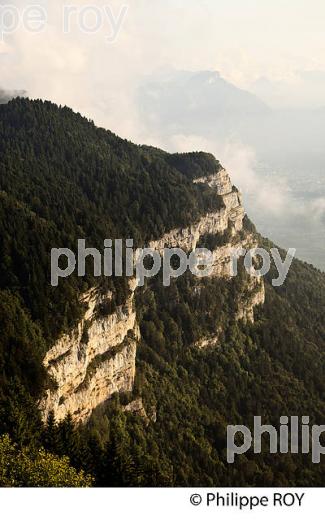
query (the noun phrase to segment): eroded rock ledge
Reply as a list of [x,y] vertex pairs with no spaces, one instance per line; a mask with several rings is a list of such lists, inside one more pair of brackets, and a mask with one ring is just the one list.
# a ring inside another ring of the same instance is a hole
[[[134,280],[130,283],[131,295],[125,304],[117,308],[115,312],[107,316],[98,316],[96,310],[103,297],[92,291],[85,294],[83,301],[88,307],[84,317],[75,329],[69,335],[65,335],[49,350],[44,359],[44,363],[54,383],[53,388],[47,390],[46,395],[40,403],[40,407],[44,420],[52,409],[57,420],[63,419],[69,412],[75,421],[84,421],[88,419],[93,409],[106,400],[116,392],[127,392],[132,390],[135,376],[135,367],[136,347],[139,336],[133,299],[136,285]],[[109,299],[111,295],[107,293],[104,297]]]
[[149,247],[162,253],[163,247],[177,247],[181,248],[185,251],[191,251],[195,249],[201,236],[205,234],[213,234],[222,233],[231,227],[233,235],[242,230],[243,226],[244,209],[240,192],[232,185],[228,174],[224,169],[217,173],[205,178],[195,179],[193,183],[206,183],[211,187],[215,188],[216,194],[222,196],[224,207],[215,212],[208,213],[197,222],[185,228],[177,228],[172,230],[164,235],[159,240],[151,241]]
[[[86,421],[96,407],[107,400],[116,392],[130,392],[134,387],[136,351],[139,334],[134,303],[134,293],[136,289],[136,282],[132,279],[130,283],[130,295],[125,304],[119,307],[111,314],[106,316],[100,315],[97,311],[103,299],[111,299],[111,293],[101,297],[94,289],[84,295],[83,300],[87,307],[84,317],[75,329],[69,334],[62,337],[46,354],[44,363],[54,383],[39,404],[44,421],[52,409],[57,420],[62,420],[69,412],[75,422]],[[230,277],[231,249],[243,247],[247,249],[256,245],[252,236],[243,230],[244,211],[240,193],[233,187],[228,174],[224,169],[215,174],[194,180],[195,183],[207,183],[223,200],[223,208],[213,213],[208,213],[197,222],[185,228],[174,229],[158,240],[151,242],[148,246],[162,252],[164,247],[178,247],[188,252],[196,248],[201,237],[207,234],[215,235],[230,232],[229,241],[213,251],[213,276]],[[244,295],[239,295],[237,318],[252,322],[254,315],[253,311],[255,306],[264,302],[264,280],[254,278],[248,285]],[[143,407],[134,405],[128,411],[145,414]],[[209,338],[209,342],[203,339],[201,348],[216,341],[216,338]]]

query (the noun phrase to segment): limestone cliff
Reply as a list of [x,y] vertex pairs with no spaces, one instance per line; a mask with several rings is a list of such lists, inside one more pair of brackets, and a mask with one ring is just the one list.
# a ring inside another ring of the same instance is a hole
[[[123,306],[118,307],[113,313],[107,316],[97,315],[96,310],[103,299],[94,290],[85,294],[83,299],[88,308],[83,318],[76,328],[68,335],[64,335],[49,351],[45,356],[44,363],[53,381],[53,388],[47,390],[46,395],[40,403],[40,408],[45,419],[51,409],[54,413],[56,418],[61,420],[69,412],[75,421],[83,421],[87,419],[94,408],[109,398],[113,393],[131,391],[134,385],[136,346],[139,335],[133,299],[135,287],[135,281],[130,284],[131,295]],[[111,295],[107,294],[104,298],[109,299]]]
[[[93,289],[84,295],[83,300],[87,309],[83,318],[76,328],[69,334],[62,337],[49,351],[45,357],[44,364],[50,375],[53,383],[40,403],[40,407],[44,420],[48,415],[49,411],[53,409],[56,419],[60,420],[70,413],[75,421],[84,421],[88,419],[93,409],[111,397],[114,393],[132,391],[135,374],[136,349],[139,337],[134,300],[136,282],[132,279],[130,283],[130,295],[125,304],[117,308],[112,314],[104,316],[97,312],[102,300],[111,298],[110,293],[102,296]],[[164,247],[178,247],[188,252],[195,249],[204,235],[221,235],[227,232],[227,241],[213,250],[213,276],[229,277],[231,273],[231,252],[233,248],[247,248],[256,246],[252,235],[243,230],[244,211],[240,194],[236,188],[232,186],[228,173],[223,169],[212,175],[193,180],[197,183],[207,183],[222,199],[223,205],[218,211],[204,215],[198,222],[192,223],[187,227],[172,230],[159,239],[150,243],[148,246],[161,252]],[[250,321],[254,319],[253,307],[264,302],[264,284],[262,279],[252,278],[244,293],[238,296],[238,307],[236,318]],[[137,401],[125,410],[144,415],[145,411],[142,405]],[[214,338],[202,339],[200,348],[217,343],[217,334]]]
[[150,242],[149,247],[160,252],[166,247],[176,247],[181,248],[186,251],[191,251],[195,249],[201,236],[205,234],[214,234],[221,233],[231,228],[234,235],[243,228],[244,209],[242,205],[241,195],[236,188],[232,186],[229,175],[224,169],[212,176],[205,178],[195,179],[193,183],[206,183],[216,190],[216,194],[222,196],[223,206],[220,210],[215,212],[206,214],[198,222],[191,224],[187,227],[174,229],[167,233],[158,240]]
[[236,319],[245,321],[246,322],[254,322],[254,308],[259,305],[263,304],[265,300],[265,291],[264,282],[262,278],[258,277],[251,277],[248,285],[244,294],[239,295],[238,306],[238,310],[236,315]]
[[223,203],[223,207],[219,210],[213,213],[209,213],[202,217],[199,221],[184,228],[175,229],[167,233],[158,240],[150,242],[149,247],[162,252],[164,248],[178,247],[188,252],[194,250],[198,245],[201,237],[208,234],[213,235],[221,235],[228,230],[230,234],[229,240],[224,244],[216,248],[212,251],[213,255],[213,276],[229,277],[231,274],[232,263],[231,259],[233,250],[243,248],[247,249],[256,247],[256,242],[251,234],[243,231],[243,225],[244,211],[241,194],[232,184],[229,175],[226,170],[222,169],[213,175],[206,177],[202,177],[193,181],[196,183],[205,183],[215,189],[217,195],[221,196]]

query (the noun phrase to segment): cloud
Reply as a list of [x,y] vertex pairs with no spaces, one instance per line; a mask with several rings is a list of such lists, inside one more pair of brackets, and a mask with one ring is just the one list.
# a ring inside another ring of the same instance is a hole
[[172,152],[205,151],[214,154],[228,171],[234,184],[239,188],[243,195],[245,209],[260,231],[268,236],[272,235],[276,242],[285,247],[296,247],[302,256],[319,265],[321,264],[318,257],[309,257],[308,247],[302,252],[301,245],[304,241],[302,236],[320,231],[325,223],[325,197],[321,196],[316,198],[298,197],[292,187],[292,178],[283,175],[279,172],[270,172],[270,168],[264,165],[264,171],[261,167],[254,149],[237,140],[232,139],[218,140],[212,140],[196,135],[175,134],[166,139],[164,136],[160,141],[157,137],[153,144],[159,147],[166,148]]
[[253,213],[260,212],[274,216],[280,217],[288,214],[288,211],[301,213],[301,208],[296,205],[288,183],[285,178],[267,179],[258,172],[258,163],[255,150],[239,141],[227,139],[221,141],[205,139],[203,136],[178,134],[162,140],[156,139],[154,144],[167,149],[173,152],[187,152],[192,150],[209,152],[217,157],[230,174],[233,183],[239,187],[243,194],[248,206]]
[[248,89],[262,99],[271,106],[278,108],[284,107],[297,108],[317,108],[325,106],[325,70],[321,69],[309,70],[308,68],[304,70],[299,69],[292,72],[281,78],[277,78],[269,74],[259,77],[253,82],[247,85]]
[[317,220],[315,221],[320,220],[325,224],[325,197],[319,197],[312,201],[311,201],[309,205],[310,209],[310,215],[312,219]]
[[[62,25],[62,1],[50,2],[46,0],[37,0],[48,11],[48,23],[46,29],[38,34],[33,34],[21,28],[5,38],[5,42],[0,44],[0,69],[2,86],[9,89],[26,89],[31,97],[47,98],[61,104],[66,104],[92,118],[95,122],[137,142],[141,140],[141,126],[135,93],[144,76],[166,66],[184,70],[219,70],[223,76],[244,88],[262,76],[280,80],[291,76],[294,70],[321,67],[325,68],[325,60],[320,43],[309,39],[311,23],[320,23],[324,9],[323,3],[319,3],[311,15],[308,7],[295,11],[282,5],[260,5],[254,1],[254,9],[249,9],[240,2],[233,0],[206,0],[199,2],[192,0],[115,0],[93,0],[92,5],[101,10],[109,4],[116,20],[123,4],[128,4],[129,8],[115,42],[110,44],[106,41],[110,30],[107,19],[103,21],[102,28],[93,34],[86,34],[73,22],[71,32],[64,35]],[[12,0],[22,10],[26,4],[21,0]],[[72,3],[81,9],[86,6],[80,0]],[[291,39],[287,37],[287,24],[290,18]]]
[[0,104],[4,104],[16,97],[22,97],[26,96],[27,92],[24,90],[6,90],[0,87]]
[[[253,147],[259,152],[265,148],[269,158],[279,152],[299,166],[305,159],[306,171],[310,172],[309,156],[316,163],[323,154],[323,119],[282,117],[263,121],[250,119],[231,120],[228,125],[205,104],[213,94],[212,78],[208,79],[204,94],[188,99],[184,115],[176,113],[182,104],[165,96],[165,107],[172,108],[172,112],[149,111],[150,122],[139,109],[138,88],[159,70],[192,71],[219,71],[223,78],[242,88],[257,89],[276,106],[290,104],[314,106],[325,98],[323,74],[316,72],[325,70],[325,40],[323,28],[325,5],[323,0],[315,0],[313,10],[306,1],[295,10],[290,3],[229,0],[154,0],[95,0],[91,3],[100,9],[109,4],[116,19],[123,5],[128,3],[129,7],[115,43],[106,42],[110,30],[106,22],[95,34],[85,34],[76,23],[68,34],[63,34],[62,19],[63,1],[38,0],[48,11],[48,25],[42,33],[33,34],[21,27],[0,43],[0,74],[4,100],[27,91],[30,98],[49,99],[56,103],[69,106],[118,134],[139,143],[143,142],[176,151],[198,149],[210,151],[222,161],[243,193],[248,211],[257,223],[266,222],[271,226],[274,221],[297,216],[302,219],[313,213],[317,221],[324,218],[324,199],[319,196],[311,202],[305,198],[298,203],[284,175],[270,176],[260,170],[260,165]],[[27,3],[22,0],[12,0],[12,4],[23,10]],[[82,9],[85,1],[77,0],[71,3]],[[292,178],[295,183],[295,172],[293,167]]]

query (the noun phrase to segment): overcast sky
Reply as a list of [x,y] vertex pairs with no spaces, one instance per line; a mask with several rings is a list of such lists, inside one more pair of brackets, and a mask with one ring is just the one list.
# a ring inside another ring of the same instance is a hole
[[[71,15],[69,33],[63,34],[62,13],[64,2],[49,0],[38,2],[47,9],[48,22],[42,33],[31,33],[22,26],[16,31],[5,36],[0,45],[0,89],[26,89],[30,96],[47,98],[59,103],[67,104],[93,118],[98,123],[136,140],[142,138],[138,134],[137,112],[134,103],[134,91],[144,76],[169,67],[187,70],[218,70],[224,78],[239,86],[257,93],[266,101],[275,106],[319,106],[325,103],[325,2],[321,0],[178,0],[124,0],[68,1],[79,9],[91,5],[102,12],[101,30],[86,34],[77,23],[77,15]],[[109,6],[116,22],[122,22],[114,44],[106,40],[112,34],[112,22],[103,9]],[[84,11],[84,23],[88,28],[96,23],[94,12]],[[12,4],[21,10],[30,4],[25,1],[13,0]],[[124,5],[128,5],[128,12],[122,9]]]
[[[219,71],[222,77],[237,86],[255,94],[271,107],[277,109],[285,107],[304,109],[325,107],[325,0],[68,0],[75,10],[63,24],[64,2],[55,0],[0,0],[0,36],[4,25],[9,26],[10,16],[4,14],[4,5],[14,6],[21,17],[28,6],[39,3],[46,11],[47,21],[42,32],[31,32],[23,19],[18,28],[0,38],[0,97],[4,100],[15,91],[26,91],[31,98],[49,99],[59,104],[65,104],[93,119],[97,125],[103,126],[135,142],[152,144],[173,151],[186,151],[200,149],[214,153],[229,170],[233,180],[243,191],[249,214],[253,216],[256,223],[267,229],[278,219],[279,229],[283,228],[283,220],[317,215],[317,222],[323,227],[325,199],[322,193],[313,200],[295,201],[291,194],[291,185],[280,171],[276,181],[261,177],[257,168],[257,150],[243,141],[220,136],[217,130],[212,137],[205,132],[205,121],[200,121],[202,130],[193,134],[188,127],[174,133],[173,128],[160,123],[156,113],[148,114],[151,125],[146,125],[146,118],[139,108],[139,86],[162,81],[164,77],[178,77],[176,71]],[[319,130],[313,131],[308,123],[297,126],[306,129],[305,149],[319,137]],[[174,98],[167,109],[173,117],[175,103]],[[294,245],[283,240],[283,245],[290,247]],[[323,171],[323,161],[319,161],[319,170]],[[161,104],[157,98],[157,113]],[[197,98],[189,101],[195,104]]]

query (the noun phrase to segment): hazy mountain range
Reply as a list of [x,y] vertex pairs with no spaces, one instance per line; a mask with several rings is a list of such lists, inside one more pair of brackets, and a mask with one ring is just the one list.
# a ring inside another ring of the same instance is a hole
[[[274,110],[254,94],[238,88],[226,81],[216,72],[207,71],[195,72],[170,70],[147,79],[137,91],[137,101],[141,122],[152,139],[172,150],[183,151],[190,149],[202,149],[213,152],[232,172],[235,180],[242,188],[248,211],[261,230],[286,247],[296,247],[301,257],[325,269],[325,256],[320,241],[325,229],[325,107],[308,109],[284,108]],[[270,82],[260,81],[255,87],[256,93],[277,88]]]
[[[250,92],[240,89],[222,78],[218,72],[210,71],[191,72],[169,69],[143,79],[134,96],[135,116],[139,136],[138,141],[163,147],[173,152],[183,152],[193,150],[211,151],[230,171],[234,180],[241,188],[247,210],[262,232],[284,247],[295,247],[299,257],[325,270],[325,257],[321,238],[325,233],[325,107],[313,108],[272,108],[265,102],[289,87],[263,78],[253,84]],[[0,88],[0,103],[18,95],[25,95],[25,91],[7,91]],[[312,73],[303,80],[315,79]],[[315,92],[315,80],[313,86]]]

